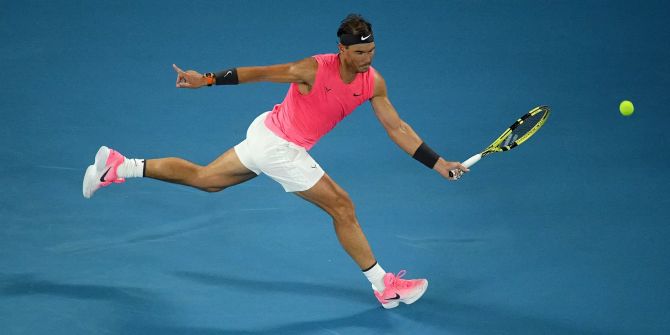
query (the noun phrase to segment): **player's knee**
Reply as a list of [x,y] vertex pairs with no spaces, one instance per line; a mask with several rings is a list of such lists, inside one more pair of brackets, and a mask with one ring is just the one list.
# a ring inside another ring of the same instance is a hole
[[347,193],[341,193],[336,197],[331,215],[333,216],[333,218],[339,221],[341,220],[346,221],[352,221],[355,217],[355,207],[353,202]]
[[196,172],[194,176],[191,184],[197,188],[203,191],[212,193],[216,192],[220,192],[227,187],[220,185],[220,180],[207,171],[207,167],[200,167]]
[[213,193],[222,191],[227,187],[219,185],[208,180],[202,180],[197,183],[196,187],[201,190],[209,193]]
[[206,192],[210,193],[214,193],[222,191],[226,188],[224,187],[205,187],[201,188],[198,188]]

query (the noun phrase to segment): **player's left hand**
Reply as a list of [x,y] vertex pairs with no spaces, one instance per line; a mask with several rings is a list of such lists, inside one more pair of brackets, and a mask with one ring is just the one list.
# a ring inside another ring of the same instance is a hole
[[[460,162],[453,162],[447,161],[442,158],[439,158],[436,164],[433,169],[437,171],[441,175],[445,178],[449,180],[457,180],[461,177],[463,173],[469,172],[469,169],[461,164]],[[453,170],[457,171],[454,175],[449,173]]]
[[198,88],[206,85],[206,80],[203,75],[193,70],[184,71],[178,67],[173,63],[173,68],[177,73],[176,88]]

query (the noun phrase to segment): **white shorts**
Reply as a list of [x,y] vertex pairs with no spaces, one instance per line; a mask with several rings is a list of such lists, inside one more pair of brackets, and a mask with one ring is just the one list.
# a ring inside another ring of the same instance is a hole
[[264,173],[283,186],[286,192],[296,192],[308,190],[319,181],[325,172],[319,165],[308,153],[306,149],[279,137],[267,128],[264,122],[269,111],[257,117],[248,128],[246,139],[234,147],[234,149],[243,165],[258,175]]

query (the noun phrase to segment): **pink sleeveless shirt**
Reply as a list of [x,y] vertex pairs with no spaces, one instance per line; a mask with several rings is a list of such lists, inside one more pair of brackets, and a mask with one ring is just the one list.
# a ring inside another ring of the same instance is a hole
[[358,73],[352,83],[346,85],[342,80],[339,73],[340,63],[338,54],[324,54],[312,56],[316,59],[318,66],[315,81],[309,93],[304,95],[299,90],[298,83],[292,83],[283,102],[275,106],[265,120],[266,127],[279,137],[303,147],[309,151],[319,139],[331,130],[357,107],[372,97],[374,89],[374,70],[371,66],[365,73]]

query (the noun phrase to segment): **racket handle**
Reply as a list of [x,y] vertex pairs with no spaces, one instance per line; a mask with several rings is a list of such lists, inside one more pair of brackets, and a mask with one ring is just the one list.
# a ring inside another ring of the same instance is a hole
[[[462,163],[462,165],[468,168],[469,168],[478,162],[482,157],[482,155],[480,154],[476,154],[468,159]],[[451,170],[449,174],[451,178],[452,177],[458,172],[455,170]]]
[[468,159],[464,162],[461,164],[463,165],[468,168],[469,168],[479,161],[482,157],[482,155],[480,154],[476,154]]

